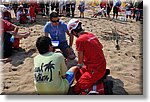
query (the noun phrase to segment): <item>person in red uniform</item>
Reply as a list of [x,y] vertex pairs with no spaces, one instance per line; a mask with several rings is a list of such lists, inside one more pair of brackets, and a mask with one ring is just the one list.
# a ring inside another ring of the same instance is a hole
[[35,8],[34,4],[31,4],[29,8],[29,13],[31,21],[31,23],[34,23],[36,21],[36,17]]
[[71,33],[72,34],[77,37],[76,44],[76,48],[78,56],[78,63],[77,65],[80,69],[76,75],[76,79],[77,83],[75,84],[74,89],[75,94],[78,94],[87,89],[91,87],[92,87],[92,85],[102,78],[105,74],[106,68],[106,61],[103,52],[102,48],[103,48],[102,44],[100,43],[98,39],[93,33],[89,32],[85,32],[82,28],[81,24],[83,24],[77,19],[71,19],[67,25],[68,29]]
[[13,24],[6,20],[2,19],[0,19],[0,21],[2,25],[1,30],[0,29],[1,34],[0,37],[1,35],[0,39],[1,43],[4,43],[3,50],[3,58],[0,60],[6,62],[10,60],[9,56],[10,57],[12,53],[12,48],[15,38],[21,39],[22,38],[27,38],[30,34],[30,32],[20,33],[18,33],[19,27]]

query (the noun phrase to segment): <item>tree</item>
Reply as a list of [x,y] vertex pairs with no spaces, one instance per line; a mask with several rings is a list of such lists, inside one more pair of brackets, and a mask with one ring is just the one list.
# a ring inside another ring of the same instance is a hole
[[47,71],[51,73],[50,81],[52,81],[52,69],[54,69],[54,65],[56,65],[51,62],[53,61],[48,62],[50,63],[44,65],[45,69],[45,71]]

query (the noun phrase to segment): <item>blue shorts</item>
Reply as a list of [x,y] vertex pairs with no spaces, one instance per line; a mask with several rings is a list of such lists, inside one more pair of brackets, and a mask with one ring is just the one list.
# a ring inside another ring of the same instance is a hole
[[70,71],[67,71],[66,74],[66,79],[68,80],[69,84],[70,85],[71,85],[74,79],[74,73]]
[[[67,50],[65,49],[69,48],[69,46],[67,42],[67,41],[63,42],[60,42],[59,46],[58,47],[63,53],[64,57],[67,58],[68,57],[67,52]],[[75,55],[74,51],[73,50],[72,48],[72,54]]]

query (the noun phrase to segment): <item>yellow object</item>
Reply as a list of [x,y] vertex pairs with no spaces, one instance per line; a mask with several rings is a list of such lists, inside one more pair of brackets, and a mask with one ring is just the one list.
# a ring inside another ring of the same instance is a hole
[[61,94],[67,94],[69,88],[69,84],[67,80],[67,79],[62,78],[63,74],[64,76],[67,70],[67,68],[65,64],[63,55],[59,53],[57,53],[49,52],[49,53],[42,55],[37,55],[34,59],[34,74],[35,78],[34,79],[36,91],[40,94],[54,94],[52,95]]

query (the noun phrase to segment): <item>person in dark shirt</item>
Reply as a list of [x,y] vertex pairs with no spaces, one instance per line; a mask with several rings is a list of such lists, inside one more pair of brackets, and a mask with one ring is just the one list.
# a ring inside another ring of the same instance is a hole
[[71,7],[72,17],[74,17],[75,8],[76,6],[76,2],[74,1],[72,2],[71,3]]
[[141,1],[138,6],[139,12],[139,22],[143,17],[143,1]]
[[67,1],[66,4],[66,17],[70,17],[70,1]]
[[107,16],[109,20],[110,18],[110,13],[112,9],[113,5],[113,0],[108,0],[107,3],[106,7],[107,5]]
[[134,9],[133,20],[135,17],[137,22],[139,20],[140,21],[142,17],[143,13],[143,1],[136,1],[138,2],[134,2]]
[[15,15],[17,12],[18,4],[17,3],[13,3],[13,8]]

